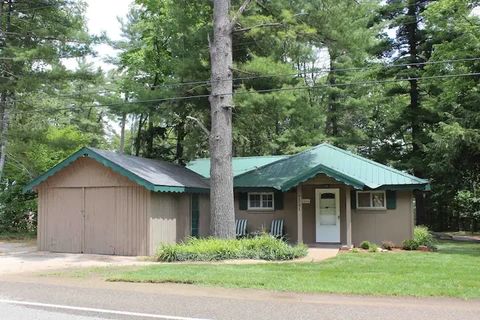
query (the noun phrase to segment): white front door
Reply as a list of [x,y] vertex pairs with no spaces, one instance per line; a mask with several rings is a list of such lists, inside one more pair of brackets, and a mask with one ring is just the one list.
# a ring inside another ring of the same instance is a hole
[[339,189],[315,189],[316,223],[316,242],[325,242],[340,243],[340,196]]

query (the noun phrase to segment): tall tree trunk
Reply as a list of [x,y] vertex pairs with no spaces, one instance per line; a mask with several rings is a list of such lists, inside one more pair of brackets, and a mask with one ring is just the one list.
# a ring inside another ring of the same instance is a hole
[[127,116],[126,112],[123,112],[120,126],[121,131],[120,132],[120,138],[119,153],[122,154],[124,153],[125,143],[125,134],[126,120]]
[[185,128],[185,121],[181,120],[179,124],[176,127],[176,134],[177,138],[176,147],[176,154],[175,158],[179,164],[183,165],[185,164],[184,153],[184,140],[186,135]]
[[232,54],[232,22],[230,18],[230,0],[214,0],[213,25],[213,41],[209,42],[211,63],[211,82],[212,90],[209,99],[211,107],[211,132],[209,137],[211,162],[210,175],[210,202],[211,208],[210,231],[213,236],[221,238],[235,238],[235,227],[232,162],[232,116],[233,98],[232,65],[233,61]]
[[5,94],[2,94],[0,98],[0,103],[3,107],[2,106],[3,111],[2,118],[2,123],[0,143],[0,182],[2,180],[5,165],[6,157],[6,149],[8,141],[9,114],[8,106],[7,103],[8,103],[7,98]]
[[335,91],[336,80],[334,60],[335,57],[332,54],[330,57],[330,72],[328,76],[328,83],[332,86],[333,90],[329,92],[328,99],[325,132],[327,136],[332,137],[339,137],[338,120],[338,99],[337,94]]
[[[421,120],[419,116],[420,110],[420,99],[418,84],[418,80],[410,80],[409,83],[410,87],[409,92],[410,99],[409,114],[412,144],[412,151],[410,159],[413,167],[414,176],[423,177],[423,171],[419,164],[422,157],[421,130]],[[409,0],[408,3],[407,16],[409,17],[407,26],[408,36],[408,47],[411,64],[418,63],[418,53],[417,49],[418,43],[418,22],[416,0]],[[416,221],[418,225],[425,225],[429,223],[425,209],[425,201],[423,192],[418,191],[414,193],[416,206]],[[414,71],[415,70],[419,69],[419,66],[413,66]],[[417,77],[419,73],[415,73],[413,77]]]
[[[9,113],[8,100],[10,97],[9,91],[5,91],[0,93],[0,109],[1,113],[0,117],[1,125],[0,150],[0,182],[3,176],[6,159],[6,151],[8,140],[9,117]],[[8,0],[8,7],[6,17],[5,35],[4,36],[6,46],[8,39],[8,37],[11,25],[11,14],[13,10],[13,0]],[[3,66],[4,70],[2,76],[7,78],[9,71],[10,67],[9,62],[5,62]],[[2,2],[2,15],[3,13],[3,0]],[[3,27],[0,28],[3,30]],[[2,21],[3,23],[3,16]]]
[[154,112],[150,112],[148,115],[148,119],[147,138],[146,136],[147,142],[147,146],[146,155],[148,158],[152,158],[153,156],[153,148],[154,136],[155,136],[153,124],[152,113]]
[[138,156],[139,156],[142,143],[142,139],[141,138],[143,125],[145,121],[144,122],[143,112],[140,116],[138,123],[138,128],[136,137],[135,142],[135,155]]

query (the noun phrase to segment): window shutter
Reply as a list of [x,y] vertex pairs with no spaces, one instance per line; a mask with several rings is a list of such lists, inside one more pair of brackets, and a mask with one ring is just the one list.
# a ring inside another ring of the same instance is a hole
[[279,191],[276,191],[274,194],[274,202],[275,210],[283,210],[283,192]]
[[351,209],[356,209],[356,192],[355,190],[351,190]]
[[391,190],[387,190],[386,193],[386,208],[391,210],[396,209],[396,191]]
[[239,210],[247,210],[248,208],[248,193],[242,192],[240,193],[239,194]]

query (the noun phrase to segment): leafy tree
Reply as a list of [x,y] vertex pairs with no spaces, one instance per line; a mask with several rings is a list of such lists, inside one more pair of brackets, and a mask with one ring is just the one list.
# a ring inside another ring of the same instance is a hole
[[473,235],[476,230],[476,226],[480,219],[480,197],[476,193],[476,191],[462,190],[457,192],[455,199],[456,205],[459,211],[459,216],[470,221],[470,229]]

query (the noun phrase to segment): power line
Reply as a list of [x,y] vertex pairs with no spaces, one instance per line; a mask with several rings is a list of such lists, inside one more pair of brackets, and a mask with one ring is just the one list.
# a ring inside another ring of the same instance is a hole
[[[68,2],[64,1],[62,2],[57,2],[49,4],[40,5],[36,7],[32,7],[20,8],[16,7],[14,12],[17,13],[21,13],[31,11],[41,10],[50,8],[55,7],[60,7],[75,4],[72,2]],[[17,5],[21,5],[23,3],[19,2],[21,3],[17,3]]]
[[[474,58],[469,58],[455,59],[435,61],[386,65],[381,66],[380,68],[392,68],[413,66],[426,65],[474,61],[480,60],[479,56]],[[369,66],[371,67],[349,68],[340,68],[332,70],[328,68],[320,68],[304,71],[306,73],[313,74],[317,74],[325,72],[338,72],[351,71],[356,72],[378,68],[378,66]],[[198,81],[174,83],[168,83],[147,87],[144,89],[149,90],[154,88],[177,87],[192,85],[202,86],[211,84],[211,80],[206,80],[202,81]],[[81,98],[86,95],[107,95],[110,93],[119,93],[119,90],[110,90],[106,90],[93,92],[83,92],[80,94],[55,95],[55,98]],[[299,76],[298,72],[288,74],[278,74],[255,76],[248,76],[244,77],[234,78],[231,81],[246,80],[280,77],[291,76]],[[208,94],[201,95],[185,96],[182,99],[188,99],[204,97],[208,97]],[[164,101],[174,100],[178,100],[183,97],[176,97],[170,98]],[[149,100],[146,100],[145,103],[150,102],[155,102],[159,99],[153,99]],[[21,102],[29,99],[19,99],[15,102]],[[219,81],[229,81],[220,79]],[[21,77],[16,76],[18,80]],[[342,86],[342,83],[337,85]],[[10,77],[4,77],[8,79]]]
[[[318,68],[302,71],[302,73],[308,73],[309,75],[316,74],[320,74],[328,72],[357,72],[374,69],[384,69],[404,67],[411,67],[418,66],[444,64],[448,63],[467,62],[476,61],[480,60],[480,57],[474,57],[470,58],[464,58],[444,60],[410,63],[376,66],[341,68],[330,70],[330,68]],[[167,83],[145,87],[146,90],[157,88],[166,88],[188,86],[203,86],[211,84],[212,80],[200,80],[202,81],[197,81],[173,83]],[[221,79],[215,81],[217,82],[247,80],[281,77],[298,77],[300,72],[295,73],[252,76],[241,77],[229,79]],[[55,98],[80,98],[86,95],[99,95],[111,93],[118,93],[118,90],[110,90],[99,91],[83,92],[80,94],[56,95]],[[22,77],[20,76],[16,76],[17,79]],[[209,95],[201,95],[205,97]]]
[[[450,78],[457,77],[480,76],[480,72],[476,73],[470,73],[454,74],[433,76],[401,78],[397,79],[380,80],[364,81],[344,83],[328,84],[317,85],[286,88],[269,89],[250,91],[228,93],[219,95],[219,96],[252,94],[261,93],[266,93],[286,91],[293,91],[308,90],[329,87],[342,87],[388,83],[393,83],[397,82],[425,80]],[[83,108],[98,108],[140,104],[146,103],[175,101],[195,99],[198,98],[208,98],[210,94],[202,94],[204,95],[185,96],[164,98],[144,100],[105,104],[97,104],[80,106]],[[53,110],[49,110],[50,112],[67,111],[77,111],[72,107],[64,107]],[[8,103],[15,103],[23,100],[12,100]],[[27,113],[31,111],[35,112],[36,110],[27,110]],[[26,111],[17,110],[20,112],[24,112]]]
[[32,38],[40,40],[56,41],[63,42],[68,42],[80,44],[89,44],[92,42],[85,42],[77,39],[59,38],[52,37],[46,36],[38,36],[32,32],[30,31],[24,34],[16,32],[3,32],[4,34],[16,36],[23,39],[28,38]]
[[[249,80],[267,78],[284,77],[288,77],[299,76],[299,73],[318,74],[329,72],[335,73],[340,72],[358,71],[362,71],[374,69],[407,67],[412,66],[433,65],[438,64],[462,62],[475,61],[480,60],[480,57],[475,57],[473,58],[468,58],[433,61],[410,63],[387,65],[382,65],[362,67],[343,68],[339,68],[331,70],[329,67],[321,68],[316,68],[303,71],[299,71],[295,73],[280,74],[260,75],[252,76],[240,77],[229,79],[223,79],[215,80],[214,82],[234,81],[243,80]],[[153,88],[169,86],[182,86],[191,85],[210,84],[213,82],[210,80],[201,80],[199,81],[184,82],[174,83],[169,83],[161,84],[153,86],[149,86],[148,88]]]

